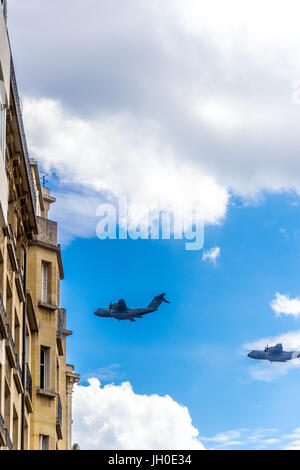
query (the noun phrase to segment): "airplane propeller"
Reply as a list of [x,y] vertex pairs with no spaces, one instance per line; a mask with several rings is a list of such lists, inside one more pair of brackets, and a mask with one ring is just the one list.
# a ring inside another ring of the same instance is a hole
[[112,301],[109,306],[110,313],[112,316]]
[[264,350],[266,358],[267,358],[268,353],[269,349],[268,344],[265,348],[265,350]]

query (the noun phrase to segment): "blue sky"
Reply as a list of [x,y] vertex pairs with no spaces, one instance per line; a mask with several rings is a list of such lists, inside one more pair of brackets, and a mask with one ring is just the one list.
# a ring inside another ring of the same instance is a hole
[[[70,310],[69,326],[75,333],[70,342],[69,359],[85,377],[108,375],[106,383],[112,380],[117,384],[128,379],[138,394],[169,394],[178,402],[188,406],[194,426],[198,428],[201,436],[210,437],[229,430],[249,429],[250,434],[262,428],[279,430],[270,434],[272,438],[287,434],[298,427],[299,415],[295,401],[299,384],[299,368],[271,382],[253,380],[249,372],[252,362],[246,355],[244,344],[265,336],[275,336],[300,328],[299,320],[292,318],[276,318],[269,304],[277,291],[294,296],[299,295],[298,277],[300,269],[298,261],[300,246],[298,234],[298,206],[291,204],[299,200],[290,194],[267,196],[262,204],[244,207],[233,201],[223,225],[205,228],[205,250],[219,245],[222,254],[215,264],[202,260],[203,251],[184,251],[184,241],[150,241],[78,239],[63,249],[66,277],[63,290],[63,303]],[[153,296],[164,290],[172,304],[162,306],[159,311],[133,324],[95,317],[91,314],[98,307],[107,306],[110,301],[125,298],[128,305],[134,307],[147,304]],[[241,448],[251,448],[252,442],[242,443]]]
[[[178,0],[129,0],[87,0],[83,13],[81,0],[52,1],[45,6],[39,0],[9,1],[8,23],[30,153],[48,175],[48,184],[57,199],[49,215],[59,222],[65,272],[61,302],[68,311],[68,323],[74,334],[69,340],[68,360],[75,365],[82,378],[74,393],[74,437],[85,448],[224,448],[300,448],[300,426],[297,399],[300,366],[296,359],[292,364],[257,363],[246,356],[248,350],[281,341],[286,349],[300,349],[299,224],[300,167],[299,162],[300,65],[299,56],[299,5],[297,0],[265,2]],[[182,215],[194,203],[205,220],[205,242],[203,251],[185,251],[185,240],[99,240],[96,236],[97,206],[120,197],[127,197],[131,204],[165,209],[175,206]],[[123,297],[131,308],[147,305],[160,292],[166,292],[171,304],[163,304],[159,311],[133,323],[96,318],[93,311]]]

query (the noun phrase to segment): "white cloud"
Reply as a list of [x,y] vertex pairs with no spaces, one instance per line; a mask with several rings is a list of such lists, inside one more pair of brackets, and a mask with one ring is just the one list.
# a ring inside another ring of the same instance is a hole
[[289,443],[289,444],[285,446],[283,450],[300,450],[300,440],[295,440],[297,441],[293,441]]
[[292,370],[299,369],[300,367],[300,359],[294,359],[286,363],[274,363],[270,364],[270,362],[257,365],[249,368],[249,372],[251,376],[254,380],[268,382],[272,382],[287,374]]
[[120,365],[118,364],[110,364],[110,365],[98,368],[98,369],[92,371],[90,370],[83,374],[81,374],[81,380],[87,379],[85,380],[87,380],[91,377],[98,379],[101,383],[103,381],[108,382],[112,382],[124,378],[124,374]]
[[260,349],[264,349],[267,344],[270,346],[275,344],[282,343],[284,347],[284,349],[289,350],[296,350],[300,349],[300,330],[296,330],[272,337],[266,337],[244,344],[243,348],[246,350]]
[[293,434],[284,435],[283,438],[286,439],[299,439],[300,441],[300,427],[298,428],[297,428],[291,433]]
[[284,439],[291,439],[292,441],[285,445],[284,450],[300,450],[300,428],[296,428],[292,433],[288,435],[283,435]]
[[215,247],[207,251],[204,251],[202,258],[204,262],[205,261],[207,260],[215,264],[217,259],[220,255],[220,249],[219,247]]
[[[229,197],[226,190],[202,170],[200,166],[185,159],[180,159],[167,147],[158,140],[156,126],[151,123],[141,123],[131,115],[107,116],[102,119],[90,121],[70,116],[56,100],[27,98],[24,102],[26,127],[28,132],[28,140],[32,153],[39,156],[39,161],[46,171],[55,171],[63,184],[77,186],[78,193],[66,194],[61,203],[61,211],[70,213],[76,222],[69,225],[70,231],[81,227],[81,236],[84,236],[84,230],[90,234],[90,229],[82,224],[82,218],[92,216],[90,199],[95,200],[98,193],[98,203],[104,194],[117,197],[125,195],[130,202],[148,207],[175,208],[183,212],[188,208],[198,208],[204,221],[208,223],[218,223],[224,217]],[[88,205],[84,200],[87,194]],[[79,217],[80,224],[76,223]],[[93,230],[95,235],[95,224]]]
[[214,449],[222,449],[237,448],[241,449],[272,448],[281,441],[275,437],[270,437],[270,435],[277,433],[277,429],[272,428],[270,429],[257,429],[259,430],[244,429],[232,430],[224,432],[219,433],[212,437],[200,437],[201,441],[212,443]]
[[241,437],[241,431],[237,430],[232,430],[225,432],[219,433],[216,435],[212,437],[202,437],[200,438],[204,441],[211,442],[218,446],[219,447],[226,447],[237,446],[242,444]]
[[[28,96],[24,100],[24,115],[30,149],[47,169],[53,169],[64,184],[79,184],[83,195],[84,191],[107,192],[114,195],[125,194],[137,204],[187,205],[193,201],[201,208],[206,222],[217,223],[225,216],[230,192],[252,198],[264,191],[278,191],[293,190],[300,195],[300,174],[298,162],[299,131],[298,127],[300,107],[292,103],[292,84],[300,78],[298,45],[300,38],[298,23],[299,3],[291,0],[288,9],[283,1],[267,2],[263,5],[257,0],[246,6],[237,0],[230,0],[223,5],[219,0],[210,2],[171,0],[132,0],[131,9],[122,1],[90,0],[82,23],[82,3],[78,0],[53,1],[47,5],[47,16],[41,3],[36,0],[27,0],[26,5],[12,0],[10,8],[11,38],[22,81],[22,93]],[[29,16],[36,27],[31,29],[30,23],[24,24],[24,15]],[[47,63],[40,67],[40,57],[47,57]],[[65,35],[66,24],[73,24]],[[79,236],[85,236],[77,225]],[[58,8],[61,20],[57,21]]]
[[276,315],[276,316],[285,315],[291,315],[295,317],[296,317],[300,316],[300,300],[299,298],[295,298],[291,299],[288,295],[283,295],[277,292],[274,299],[270,302],[271,307],[274,311]]
[[118,386],[113,384],[102,387],[99,381],[94,378],[89,380],[89,386],[75,385],[73,399],[73,442],[78,442],[82,449],[118,449],[122,450],[141,449],[204,449],[198,437],[198,431],[192,424],[190,415],[187,407],[181,406],[169,396],[149,395],[139,395],[134,392],[129,382],[125,382]]
[[59,242],[65,244],[69,243],[74,237],[91,238],[95,235],[95,230],[97,222],[96,214],[96,210],[99,204],[99,195],[94,192],[73,186],[71,189],[64,188],[53,193],[57,200],[51,207],[50,217],[58,222],[59,234]]

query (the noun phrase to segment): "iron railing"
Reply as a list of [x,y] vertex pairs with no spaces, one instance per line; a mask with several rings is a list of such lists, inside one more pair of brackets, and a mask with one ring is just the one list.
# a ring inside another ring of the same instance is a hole
[[16,360],[16,369],[17,369],[20,376],[21,378],[22,376],[22,372],[18,357],[17,353],[15,356]]
[[13,352],[15,348],[15,344],[12,336],[11,330],[9,324],[7,324],[7,335],[9,343],[10,343],[13,350]]
[[13,445],[11,440],[9,434],[8,430],[6,428],[6,445],[9,450],[12,450],[13,449]]
[[6,312],[4,306],[3,301],[1,295],[0,296],[0,313],[2,317],[4,323],[6,324],[7,320]]
[[28,363],[26,363],[25,374],[25,389],[29,394],[31,401],[32,399],[32,379]]
[[57,332],[58,336],[62,339],[63,335],[63,323],[60,309],[58,309],[57,322]]
[[5,432],[5,424],[4,419],[0,411],[0,429],[4,435]]
[[16,260],[17,260],[17,270],[23,287],[24,282],[23,279],[23,275],[21,271],[20,262],[20,261],[17,257],[17,248],[13,233],[13,231],[11,226],[10,223],[8,227],[9,229],[9,237],[13,246],[13,248]]
[[17,249],[14,237],[12,228],[10,224],[8,225],[9,231],[9,236],[11,241],[13,245],[14,251],[17,258]]
[[57,419],[61,426],[62,422],[62,406],[60,397],[59,395],[57,396],[58,400],[58,410]]

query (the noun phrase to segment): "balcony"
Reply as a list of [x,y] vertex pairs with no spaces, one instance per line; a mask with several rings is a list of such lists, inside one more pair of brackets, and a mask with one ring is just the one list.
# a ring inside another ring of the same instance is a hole
[[57,346],[59,355],[62,356],[64,355],[63,342],[63,322],[61,313],[61,309],[58,309],[57,312]]
[[25,369],[25,402],[28,412],[31,413],[33,412],[32,401],[32,379],[29,367],[29,366],[26,362]]
[[3,416],[2,415],[0,411],[0,447],[4,446],[6,445],[5,432],[5,425]]
[[7,356],[9,360],[10,364],[12,368],[16,368],[16,359],[14,349],[15,351],[15,346],[11,331],[9,324],[7,324],[7,333],[6,348]]
[[62,406],[60,397],[58,394],[57,399],[57,415],[56,424],[56,428],[58,439],[62,439],[63,438],[62,433]]
[[6,313],[1,295],[0,296],[0,332],[2,336],[3,339],[7,339],[7,333],[6,328],[7,318]]
[[5,429],[5,442],[6,446],[8,449],[9,450],[13,450],[13,445],[11,440],[10,437],[9,433],[7,429]]
[[17,274],[15,280],[18,293],[20,301],[23,302],[25,301],[24,292],[24,282],[22,272],[20,266],[20,262],[17,258],[17,249],[12,229],[11,225],[9,225],[8,228],[8,234],[9,238],[7,246],[9,255],[11,262],[12,268]]
[[22,376],[22,372],[17,354],[15,356],[16,363],[16,367],[13,371],[13,375],[17,389],[19,393],[23,393]]
[[7,246],[12,268],[15,272],[18,272],[17,252],[16,244],[15,241],[11,225],[9,225],[8,228],[8,235],[9,237]]
[[39,329],[38,322],[35,310],[34,303],[32,297],[32,295],[30,291],[28,291],[26,292],[27,304],[27,316],[30,328],[32,332],[38,332]]
[[57,248],[57,222],[50,220],[49,219],[37,216],[37,218],[38,234],[34,237],[34,241],[40,242],[40,243]]
[[24,289],[24,279],[20,268],[20,264],[19,260],[17,260],[18,266],[17,276],[15,278],[16,285],[19,298],[20,302],[25,302]]

